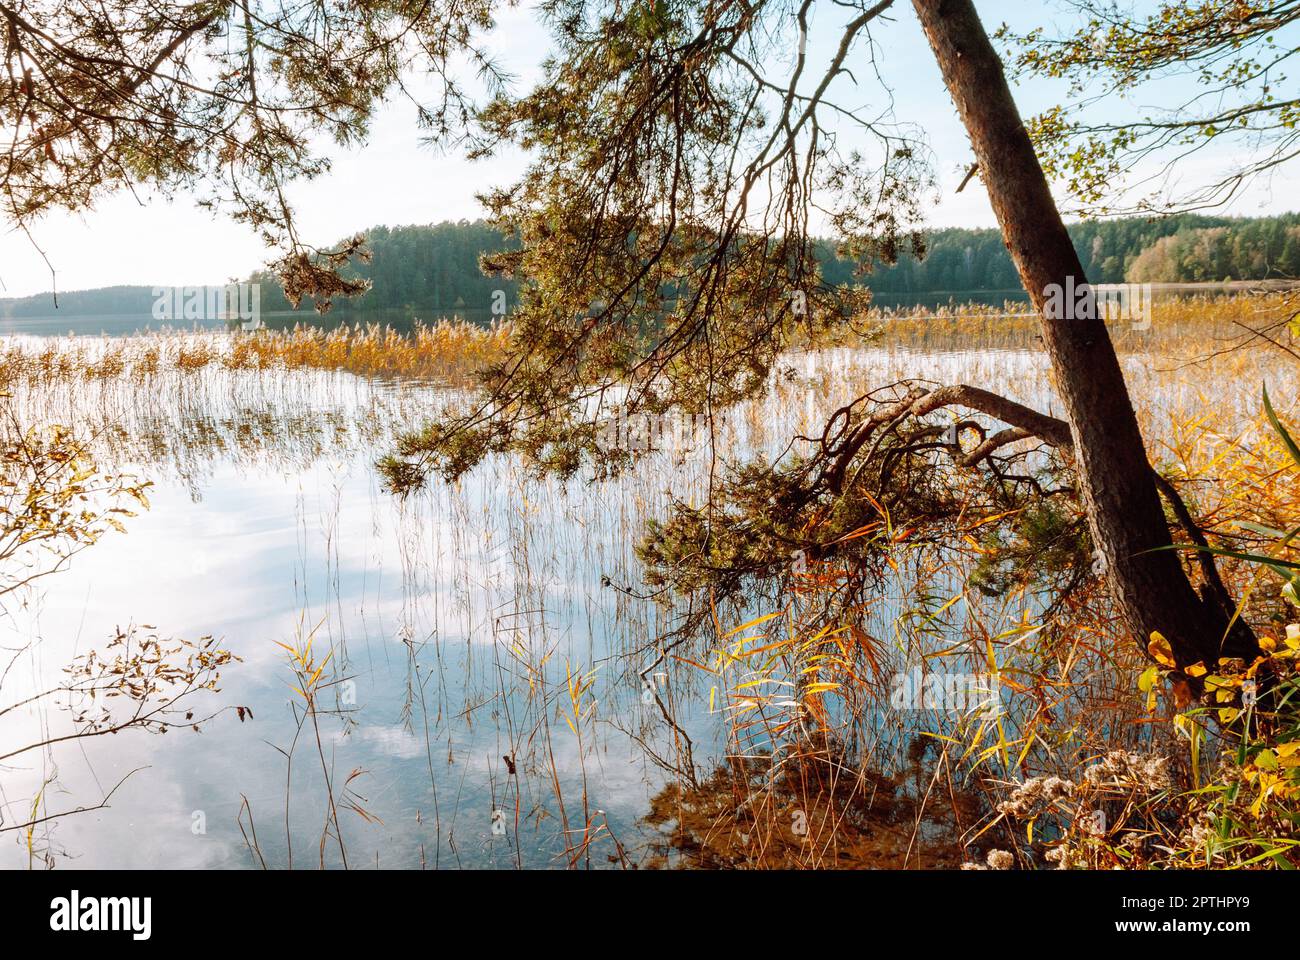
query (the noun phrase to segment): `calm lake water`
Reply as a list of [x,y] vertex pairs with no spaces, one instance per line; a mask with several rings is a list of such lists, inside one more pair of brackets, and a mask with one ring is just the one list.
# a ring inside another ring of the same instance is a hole
[[[494,458],[454,487],[441,484],[402,502],[383,490],[373,463],[449,399],[442,387],[314,371],[234,374],[215,368],[139,386],[115,381],[18,388],[14,403],[24,421],[73,423],[91,433],[100,463],[152,480],[151,507],[81,555],[0,617],[0,647],[8,652],[0,706],[60,682],[64,666],[132,624],[170,638],[212,636],[243,659],[224,668],[220,690],[193,704],[199,714],[229,704],[250,708],[248,718],[225,712],[200,729],[155,735],[131,731],[26,754],[0,767],[0,799],[6,823],[88,807],[111,793],[110,806],[47,821],[30,834],[0,833],[0,866],[243,868],[333,866],[423,868],[659,865],[664,862],[662,818],[647,816],[667,787],[685,776],[704,778],[734,750],[714,675],[663,653],[661,640],[681,611],[649,600],[633,550],[646,517],[663,515],[671,498],[702,497],[711,467],[703,446],[687,436],[616,481],[537,482],[514,460]],[[892,346],[791,358],[792,373],[769,400],[730,416],[723,437],[727,450],[775,451],[863,386],[909,377],[993,385],[1028,403],[1053,408],[1045,359],[1029,350],[986,350],[967,344],[940,351]],[[319,740],[301,725],[303,703],[283,648],[311,637],[318,660],[329,654]],[[912,729],[883,714],[863,724],[874,767],[906,793]],[[1194,402],[1202,388],[1194,374],[1173,376],[1141,355],[1126,360],[1142,403]],[[67,710],[47,709],[0,714],[0,743],[19,743],[69,730]],[[915,825],[881,818],[881,840],[908,847],[911,866],[942,862]],[[345,854],[330,829],[325,770],[330,774]],[[591,678],[575,715],[567,684],[576,676]],[[768,609],[758,600],[722,627]],[[1247,409],[1258,386],[1252,382],[1234,400]]]
[[[131,435],[118,461],[153,479],[152,509],[130,521],[129,534],[106,540],[77,558],[31,607],[5,622],[6,630],[41,642],[27,666],[34,686],[57,676],[60,661],[104,643],[117,625],[150,623],[166,636],[214,635],[245,660],[225,671],[219,701],[251,707],[254,720],[222,716],[197,735],[121,736],[59,759],[60,806],[87,803],[135,769],[108,809],[65,820],[52,835],[78,865],[223,867],[251,865],[236,819],[246,797],[266,860],[285,865],[286,757],[301,706],[280,643],[315,631],[315,650],[333,654],[334,696],[324,747],[340,781],[356,768],[366,771],[351,784],[373,821],[349,814],[343,830],[361,863],[408,867],[542,865],[565,846],[553,820],[514,832],[514,811],[526,818],[534,808],[523,738],[536,720],[507,651],[512,643],[603,672],[602,713],[640,722],[637,690],[620,705],[616,680],[630,667],[614,657],[615,633],[654,627],[618,609],[600,589],[600,574],[626,575],[624,545],[611,538],[628,506],[623,498],[587,497],[579,514],[557,496],[497,467],[489,478],[401,505],[379,489],[371,464],[396,429],[436,403],[435,391],[306,373],[230,396],[228,383],[188,383],[154,410],[114,410]],[[614,833],[626,832],[655,782],[626,744],[596,729],[592,803],[608,810]],[[297,840],[299,864],[317,862],[324,794],[319,761],[300,747],[291,785],[290,834]],[[573,790],[583,764],[564,736],[552,744],[562,786]],[[23,772],[5,773],[5,799],[22,794]],[[495,810],[510,810],[510,833],[491,833]],[[6,866],[26,860],[24,850],[4,846]],[[521,758],[513,778],[502,756]]]
[[[238,324],[217,319],[183,322],[158,321],[148,313],[87,315],[52,311],[40,316],[12,318],[0,315],[0,335],[62,336],[67,334],[88,335],[127,336],[138,332],[171,328],[213,330],[234,329]],[[290,329],[299,323],[331,329],[343,324],[383,324],[408,333],[417,322],[432,322],[442,318],[457,318],[487,325],[497,318],[490,309],[437,307],[431,306],[353,310],[337,305],[323,317],[307,306],[296,311],[264,312],[261,320],[270,330]],[[966,290],[919,293],[875,293],[872,304],[886,310],[905,310],[918,307],[934,309],[966,304],[997,306],[1008,303],[1028,305],[1028,295],[1020,288],[1001,290]],[[1288,281],[1269,281],[1256,284],[1238,282],[1182,284],[1155,284],[1151,296],[1158,299],[1196,295],[1216,295],[1256,288],[1279,289],[1297,285]]]
[[[7,318],[0,315],[0,335],[60,336],[69,334],[88,335],[128,336],[138,332],[170,328],[214,330],[232,329],[239,324],[216,319],[187,322],[167,322],[155,320],[149,313],[88,315],[76,314],[52,313],[37,317]],[[442,318],[456,318],[486,325],[498,318],[488,309],[417,307],[398,309],[370,309],[354,311],[338,308],[323,316],[307,307],[294,312],[263,312],[262,321],[269,330],[290,329],[299,323],[329,329],[344,324],[383,324],[402,332],[409,332],[417,322],[432,322]],[[1028,302],[1023,290],[1002,291],[962,291],[937,293],[920,296],[882,294],[875,298],[877,305],[888,308],[920,306],[937,307],[955,303],[974,303],[998,305],[1008,301]]]

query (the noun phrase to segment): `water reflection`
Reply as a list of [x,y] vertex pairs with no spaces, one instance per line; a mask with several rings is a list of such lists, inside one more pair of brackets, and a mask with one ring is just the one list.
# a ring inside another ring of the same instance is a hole
[[[78,423],[103,464],[152,478],[152,509],[87,552],[0,625],[5,649],[18,652],[5,676],[5,703],[59,676],[63,664],[106,641],[120,624],[147,623],[172,636],[214,635],[245,662],[225,671],[217,701],[249,707],[251,719],[226,715],[197,733],[118,736],[0,769],[0,798],[7,823],[23,821],[45,782],[55,784],[39,801],[50,812],[92,805],[123,779],[109,807],[44,823],[31,836],[37,859],[80,866],[217,868],[370,866],[407,868],[589,866],[731,866],[774,865],[954,866],[977,813],[963,796],[929,804],[915,734],[933,718],[861,716],[861,744],[818,744],[768,783],[763,741],[736,750],[716,697],[718,680],[661,645],[681,611],[646,599],[633,549],[645,517],[662,515],[671,499],[704,496],[711,464],[692,443],[651,456],[619,481],[536,481],[519,462],[498,457],[456,487],[438,486],[402,503],[381,490],[372,465],[400,431],[416,426],[450,396],[437,386],[310,370],[234,372],[214,368],[140,384],[102,381],[24,387],[14,400],[23,421]],[[1054,406],[1044,358],[1028,350],[921,350],[884,347],[793,358],[766,401],[734,411],[720,427],[723,449],[776,452],[862,388],[904,377],[988,384],[1046,410]],[[1195,377],[1161,378],[1147,359],[1130,358],[1130,373],[1144,405],[1182,402],[1200,390]],[[300,648],[310,636],[316,663],[326,663],[312,723],[283,646]],[[59,711],[0,716],[0,740],[24,723],[58,731],[69,723]],[[1254,381],[1220,391],[1219,403],[1252,410]],[[26,866],[30,856],[25,839],[0,845],[0,866]],[[884,609],[866,628],[888,639],[894,612]]]

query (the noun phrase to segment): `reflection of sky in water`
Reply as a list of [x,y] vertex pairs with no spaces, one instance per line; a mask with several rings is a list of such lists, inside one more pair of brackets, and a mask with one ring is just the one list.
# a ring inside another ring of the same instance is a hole
[[[155,479],[151,509],[128,522],[129,535],[110,535],[44,584],[29,608],[0,621],[0,645],[12,649],[35,637],[35,654],[19,656],[5,681],[3,701],[58,682],[69,658],[105,644],[118,624],[153,624],[162,636],[215,636],[241,657],[206,704],[251,706],[252,722],[225,713],[199,732],[147,735],[133,730],[21,756],[0,771],[6,822],[25,819],[41,779],[58,774],[43,803],[48,814],[93,804],[132,770],[107,809],[66,817],[39,837],[83,867],[244,867],[255,865],[240,828],[255,835],[269,866],[285,866],[289,831],[295,866],[316,866],[326,811],[320,760],[308,725],[294,750],[289,787],[285,759],[295,728],[290,672],[279,646],[317,627],[314,651],[330,653],[336,682],[321,702],[332,707],[350,680],[356,696],[346,722],[322,716],[322,744],[339,802],[347,782],[370,819],[340,808],[350,866],[548,866],[563,862],[565,817],[575,844],[585,823],[605,824],[637,860],[647,829],[637,822],[669,775],[649,757],[675,758],[671,728],[642,700],[638,672],[652,657],[640,650],[669,627],[667,612],[601,585],[602,575],[633,588],[639,583],[631,550],[643,515],[662,513],[669,485],[677,496],[699,495],[708,464],[703,456],[637,470],[615,484],[529,482],[518,466],[496,460],[453,489],[441,485],[403,505],[380,488],[372,463],[401,429],[418,424],[439,401],[437,392],[416,386],[370,386],[345,374],[264,374],[251,383],[214,370],[146,392],[115,384],[60,386],[41,396],[18,393],[24,417],[123,428],[100,434],[100,458]],[[1041,356],[999,351],[919,354],[887,350],[830,354],[795,372],[811,381],[831,370],[838,379],[830,390],[803,386],[752,416],[737,417],[725,442],[775,449],[865,383],[875,385],[905,376],[984,384],[1047,409],[1052,405]],[[670,677],[679,721],[692,736],[701,771],[719,752],[720,718],[708,716],[708,676],[675,666]],[[582,727],[583,750],[563,717],[566,663],[581,673],[596,667],[596,710]],[[68,718],[51,711],[0,718],[0,743],[42,728],[59,733]],[[26,846],[13,833],[0,835],[0,866],[25,865]],[[530,692],[527,663],[543,663],[549,710]],[[592,866],[607,866],[615,848],[606,835],[591,847]],[[1130,375],[1151,387],[1151,366],[1130,360]],[[500,809],[510,828],[505,836],[492,835],[492,811]],[[197,810],[206,818],[206,834],[191,832]],[[332,838],[323,853],[328,866],[339,862]],[[1188,396],[1196,384],[1185,380],[1169,395]],[[515,757],[517,775],[509,775],[504,754]]]
[[[350,784],[371,821],[340,808],[350,860],[406,868],[427,865],[511,865],[515,838],[491,835],[492,810],[518,811],[523,864],[543,867],[565,847],[548,764],[555,762],[571,828],[582,834],[582,767],[587,771],[590,815],[625,839],[661,777],[603,715],[620,708],[619,725],[640,728],[638,698],[614,692],[628,666],[610,652],[646,639],[653,609],[630,613],[627,601],[599,584],[604,572],[627,581],[632,500],[606,491],[577,505],[562,502],[560,487],[525,483],[515,471],[487,472],[458,491],[442,487],[403,506],[381,490],[371,464],[380,447],[362,444],[337,458],[308,456],[298,466],[219,454],[198,468],[185,457],[135,469],[157,480],[150,510],[129,521],[129,535],[110,535],[45,584],[33,607],[3,625],[6,647],[26,636],[39,638],[36,657],[23,657],[5,692],[56,682],[63,662],[107,641],[116,625],[150,624],[164,636],[214,636],[245,661],[223,670],[222,690],[206,702],[251,706],[253,722],[224,714],[196,733],[148,735],[133,731],[55,749],[59,789],[45,797],[49,813],[91,804],[134,768],[108,808],[62,819],[51,833],[53,844],[85,866],[249,866],[251,859],[235,817],[245,796],[268,864],[285,864],[285,756],[294,731],[292,677],[279,646],[316,627],[315,652],[333,652],[332,671],[355,684],[355,705],[346,722],[322,716],[322,734],[338,800],[352,770],[366,771]],[[599,662],[596,713],[583,729],[585,754],[560,715],[529,700],[522,668],[506,651],[518,641],[535,662],[549,652],[544,673],[554,695],[563,690],[566,661],[584,672]],[[325,810],[320,761],[308,727],[294,752],[290,824],[296,865],[316,865]],[[34,752],[0,775],[10,820],[29,803],[46,767]],[[353,416],[372,416],[369,399],[350,390],[332,398]],[[3,865],[25,862],[25,849],[13,843],[0,847]],[[66,724],[66,715],[52,711],[17,721]],[[195,810],[206,816],[206,835],[190,832]],[[517,758],[517,778],[509,776],[503,754]],[[598,861],[614,848],[606,841],[592,849]],[[338,862],[332,839],[325,862]]]

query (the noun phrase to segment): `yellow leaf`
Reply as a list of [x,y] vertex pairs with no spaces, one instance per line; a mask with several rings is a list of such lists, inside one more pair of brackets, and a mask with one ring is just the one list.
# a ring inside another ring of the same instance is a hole
[[724,634],[724,639],[728,638],[751,627],[758,625],[781,615],[781,610],[756,618]]
[[840,688],[842,684],[831,682],[816,682],[808,685],[806,692],[810,694],[815,693],[819,693]]
[[1171,646],[1166,638],[1157,631],[1153,631],[1150,636],[1150,641],[1148,645],[1148,652],[1156,661],[1165,666],[1172,668],[1176,667]]

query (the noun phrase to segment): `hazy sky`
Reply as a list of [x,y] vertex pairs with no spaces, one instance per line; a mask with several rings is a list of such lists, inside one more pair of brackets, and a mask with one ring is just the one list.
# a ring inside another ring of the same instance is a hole
[[[216,283],[244,276],[264,263],[268,252],[248,229],[198,208],[189,196],[146,197],[143,205],[132,195],[122,193],[85,216],[54,214],[41,221],[32,233],[57,270],[60,291],[119,284],[171,285]],[[313,183],[296,185],[289,195],[299,217],[300,235],[322,245],[377,224],[425,223],[483,216],[474,196],[488,186],[511,181],[523,168],[523,158],[516,155],[473,164],[420,146],[412,106],[404,100],[387,105],[374,122],[367,146],[335,156],[333,171]],[[896,119],[922,125],[934,153],[941,195],[928,220],[932,226],[993,226],[994,218],[977,180],[956,196],[953,192],[971,158],[969,147],[909,3],[897,3],[893,21],[874,26],[884,80],[893,88]],[[0,296],[22,296],[50,290],[51,277],[39,254],[20,232],[0,234]],[[540,56],[542,32],[528,10],[506,11],[489,43],[525,84]],[[1257,216],[1295,209],[1300,192],[1300,164],[1245,192],[1227,212]],[[1042,22],[1072,22],[1052,5],[999,1],[978,3],[990,33],[1003,20],[1020,27]],[[1040,84],[1015,90],[1022,112],[1030,114],[1059,100],[1060,88]],[[879,107],[884,102],[881,88],[869,70],[860,72],[861,87],[839,94],[843,100]],[[1184,171],[1189,185],[1212,176],[1227,160],[1206,153]],[[820,34],[816,22],[810,39],[813,57],[836,39],[824,16]]]

